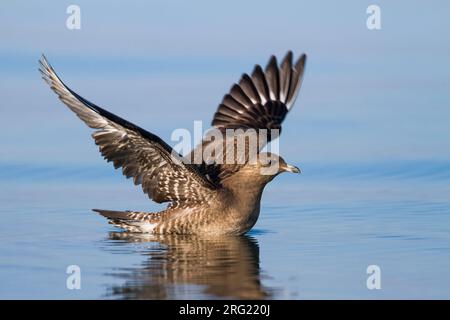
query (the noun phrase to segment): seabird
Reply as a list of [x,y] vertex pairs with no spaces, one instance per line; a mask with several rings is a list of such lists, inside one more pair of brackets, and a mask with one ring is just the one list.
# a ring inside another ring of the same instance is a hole
[[[203,159],[198,163],[192,160],[197,149],[211,146],[212,140],[204,139],[190,155],[184,157],[175,152],[169,145],[156,135],[137,126],[88,101],[76,93],[62,82],[44,56],[41,57],[39,69],[44,79],[58,96],[78,117],[95,130],[92,135],[101,153],[107,161],[111,161],[116,169],[122,167],[123,174],[128,178],[132,177],[135,184],[140,184],[149,198],[158,203],[170,202],[165,210],[158,212],[115,211],[94,209],[113,224],[132,232],[140,232],[158,234],[193,234],[210,235],[243,234],[253,227],[259,217],[261,196],[265,185],[281,172],[300,173],[299,169],[286,163],[282,157],[261,150],[273,137],[269,134],[267,141],[259,141],[257,148],[257,161],[251,161],[250,148],[245,144],[244,160],[231,163],[214,161],[217,154],[212,153],[214,159]],[[243,74],[239,82],[232,86],[229,93],[225,95],[214,116],[212,126],[224,135],[232,129],[243,129],[234,134],[232,140],[236,142],[249,128],[259,132],[266,130],[281,130],[281,123],[293,105],[300,89],[307,55],[302,54],[294,64],[293,55],[289,50],[279,66],[275,55],[271,57],[265,69],[256,64],[251,75]],[[232,148],[219,149],[224,153],[236,147],[235,142]],[[263,172],[268,167],[277,169],[268,172]]]

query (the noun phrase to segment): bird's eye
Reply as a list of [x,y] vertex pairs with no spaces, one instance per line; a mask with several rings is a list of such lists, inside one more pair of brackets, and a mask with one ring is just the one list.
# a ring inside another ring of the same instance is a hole
[[269,160],[262,163],[263,168],[264,167],[268,167],[273,166],[271,165],[275,162],[273,160]]

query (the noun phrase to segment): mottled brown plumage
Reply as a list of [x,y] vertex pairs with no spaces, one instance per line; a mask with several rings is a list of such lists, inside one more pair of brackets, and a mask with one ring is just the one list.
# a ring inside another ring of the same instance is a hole
[[[297,168],[289,165],[279,156],[269,153],[259,152],[273,137],[270,133],[271,129],[281,130],[281,124],[296,99],[301,83],[306,58],[303,54],[294,65],[292,62],[292,53],[288,52],[279,67],[273,55],[264,71],[258,64],[251,75],[244,74],[238,84],[233,85],[229,94],[225,95],[214,116],[212,124],[224,137],[229,129],[254,130],[258,132],[269,130],[268,141],[261,141],[255,146],[256,150],[252,150],[250,144],[246,144],[243,152],[234,154],[232,163],[223,163],[217,160],[219,154],[223,156],[228,152],[237,148],[239,140],[245,135],[245,131],[233,132],[231,145],[206,139],[196,148],[217,147],[220,143],[219,153],[214,153],[208,158],[202,159],[196,164],[192,163],[196,149],[185,158],[177,153],[159,137],[95,105],[77,94],[63,83],[43,56],[40,61],[43,78],[64,103],[82,120],[95,131],[92,135],[105,159],[112,162],[115,168],[122,168],[123,174],[128,178],[132,178],[136,185],[141,184],[144,192],[153,200],[159,203],[169,202],[167,209],[157,213],[122,211],[94,210],[109,219],[111,223],[134,232],[189,234],[208,234],[212,235],[245,233],[255,224],[259,215],[261,197],[265,185],[283,171],[300,172]],[[269,168],[277,168],[268,173]]]

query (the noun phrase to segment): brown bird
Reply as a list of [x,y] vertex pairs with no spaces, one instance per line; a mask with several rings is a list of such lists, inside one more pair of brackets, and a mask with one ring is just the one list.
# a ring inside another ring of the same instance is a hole
[[[298,168],[287,164],[281,157],[261,150],[281,128],[281,123],[293,105],[301,85],[306,59],[304,54],[293,64],[293,53],[289,51],[279,66],[275,57],[271,57],[265,69],[256,65],[251,75],[243,74],[239,82],[233,85],[229,93],[225,95],[214,116],[211,126],[225,138],[221,140],[205,139],[188,157],[181,156],[159,137],[91,103],[73,91],[61,81],[44,56],[39,61],[43,78],[67,106],[90,127],[96,130],[92,135],[106,161],[111,161],[116,169],[120,167],[127,178],[132,177],[135,184],[141,184],[144,192],[156,203],[169,202],[168,208],[160,212],[146,212],[94,210],[110,220],[112,224],[132,232],[143,232],[157,234],[201,234],[208,235],[243,234],[252,228],[259,216],[261,196],[265,185],[281,172],[301,172]],[[250,144],[251,136],[248,132],[269,133],[267,139],[258,140],[256,146]],[[197,160],[195,151],[209,148],[216,151]],[[231,161],[220,161],[228,154],[232,154]],[[245,141],[243,151],[238,147],[242,137]],[[231,140],[225,139],[232,128]]]

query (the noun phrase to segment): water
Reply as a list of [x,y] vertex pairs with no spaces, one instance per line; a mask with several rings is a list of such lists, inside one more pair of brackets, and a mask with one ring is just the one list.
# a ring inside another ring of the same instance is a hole
[[[105,3],[80,0],[82,30],[66,29],[66,6],[49,1],[32,2],[16,1],[1,4],[0,24],[0,298],[52,299],[205,298],[330,299],[351,298],[388,299],[421,298],[450,299],[450,113],[449,40],[449,1],[411,2],[376,1],[381,8],[382,30],[370,31],[366,28],[367,5],[359,1],[307,3],[292,0],[276,6],[262,1],[226,3],[171,1],[134,1],[128,6],[112,1]],[[36,62],[44,52],[64,81],[82,96],[160,136],[172,146],[171,131],[182,127],[192,131],[194,120],[201,120],[206,130],[219,101],[243,72],[251,72],[255,63],[265,64],[271,54],[282,57],[288,49],[309,54],[305,77],[299,98],[284,122],[279,154],[304,171],[301,175],[282,174],[265,189],[260,217],[254,229],[241,238],[207,239],[188,237],[145,237],[123,233],[92,212],[91,208],[157,211],[163,207],[149,201],[138,188],[102,160],[86,126],[63,105],[40,79]],[[81,290],[66,289],[67,267],[74,264],[81,268]],[[369,265],[379,265],[381,272],[381,290],[369,290],[366,284]]]
[[[108,167],[50,168],[5,167],[0,171],[2,231],[0,237],[0,250],[2,257],[0,268],[1,298],[58,299],[98,298],[115,299],[179,299],[268,298],[279,299],[344,298],[450,298],[450,213],[449,188],[450,163],[416,162],[410,163],[325,166],[305,163],[302,175],[286,175],[278,177],[266,190],[260,219],[254,229],[244,236],[216,239],[180,236],[152,236],[126,233],[107,224],[106,220],[90,211],[94,207],[117,209],[155,209],[159,208],[140,195],[141,191]],[[382,270],[382,290],[367,290],[366,267],[377,264]],[[77,264],[81,269],[81,290],[67,290],[66,285],[66,267]],[[31,176],[34,182],[27,182]]]

